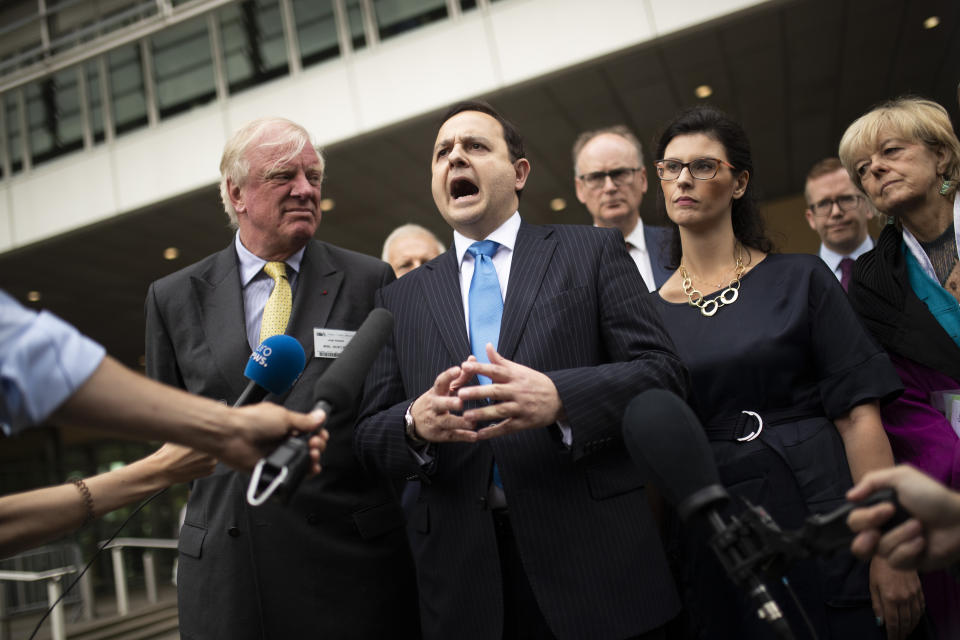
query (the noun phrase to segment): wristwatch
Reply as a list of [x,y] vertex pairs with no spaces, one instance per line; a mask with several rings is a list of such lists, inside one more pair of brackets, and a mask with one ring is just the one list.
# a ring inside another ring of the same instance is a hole
[[404,415],[405,433],[408,440],[415,444],[419,445],[426,444],[427,441],[418,436],[416,432],[415,424],[412,412],[413,402],[408,407]]

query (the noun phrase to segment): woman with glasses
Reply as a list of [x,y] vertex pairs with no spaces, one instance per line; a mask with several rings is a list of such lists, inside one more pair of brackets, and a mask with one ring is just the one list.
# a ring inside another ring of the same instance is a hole
[[[850,291],[851,302],[877,341],[887,350],[906,389],[902,396],[883,409],[883,421],[898,460],[916,466],[951,488],[960,488],[960,441],[955,430],[960,423],[960,404],[952,401],[960,396],[960,262],[958,251],[960,224],[960,199],[957,195],[957,184],[960,179],[960,146],[945,108],[931,101],[906,97],[883,104],[856,120],[846,131],[840,143],[839,156],[854,182],[889,219],[873,251],[861,257],[855,266]],[[945,571],[923,575],[924,592],[939,638],[960,638],[960,587]]]
[[[678,269],[659,291],[658,308],[692,380],[691,405],[704,425],[723,483],[730,493],[764,507],[782,529],[800,528],[807,516],[840,506],[852,481],[870,470],[894,464],[879,417],[878,402],[896,396],[901,386],[885,353],[875,345],[861,326],[836,278],[817,256],[773,254],[753,193],[753,165],[748,141],[741,127],[715,108],[697,107],[684,112],[668,125],[658,143],[656,166],[662,189],[659,201],[674,225],[673,263]],[[821,638],[902,638],[908,634],[922,614],[917,574],[893,571],[882,559],[862,566],[846,550],[829,558],[802,560],[786,574],[802,607],[801,611],[779,583],[767,582],[797,637],[809,637],[808,626]],[[697,531],[683,535],[680,586],[685,598],[689,636],[703,638],[767,638],[776,636],[729,580]],[[728,515],[743,512],[742,504],[735,499]],[[878,626],[877,617],[887,624],[886,630]],[[871,608],[871,586],[876,594]]]

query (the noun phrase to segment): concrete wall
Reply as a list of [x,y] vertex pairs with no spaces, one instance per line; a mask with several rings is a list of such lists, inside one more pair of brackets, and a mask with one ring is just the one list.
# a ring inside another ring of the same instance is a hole
[[265,115],[282,115],[305,125],[324,144],[354,137],[470,96],[488,93],[760,3],[756,0],[684,0],[504,0],[483,11],[471,11],[456,20],[444,20],[387,40],[377,46],[306,69],[296,77],[285,77],[160,122],[157,127],[141,129],[118,137],[113,143],[73,153],[0,181],[0,253],[123,213],[217,182],[220,151],[227,135],[248,119]]

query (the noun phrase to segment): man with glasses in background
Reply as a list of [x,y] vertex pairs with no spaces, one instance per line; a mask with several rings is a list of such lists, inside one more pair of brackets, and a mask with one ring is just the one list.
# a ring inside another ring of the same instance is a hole
[[874,244],[868,233],[868,221],[874,217],[873,207],[854,185],[838,158],[827,158],[816,163],[808,172],[805,188],[805,195],[808,206],[805,215],[810,226],[821,238],[820,256],[841,282],[844,290],[848,289],[854,263],[859,256],[873,248]]
[[572,152],[574,164],[576,192],[579,201],[585,205],[592,216],[595,226],[619,229],[648,289],[653,292],[669,278],[671,271],[667,269],[669,234],[667,229],[644,225],[638,211],[647,188],[647,177],[643,161],[642,145],[629,129],[621,124],[611,127],[584,132],[575,141]]

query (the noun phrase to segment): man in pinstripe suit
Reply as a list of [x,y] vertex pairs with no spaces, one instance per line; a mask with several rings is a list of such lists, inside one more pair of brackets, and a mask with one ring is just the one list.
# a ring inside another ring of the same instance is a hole
[[[663,387],[684,395],[688,378],[648,299],[648,293],[618,231],[579,226],[534,226],[523,223],[516,209],[530,169],[518,131],[486,103],[460,103],[445,115],[432,155],[432,191],[440,213],[455,231],[452,249],[379,292],[377,303],[395,313],[395,331],[369,374],[354,446],[363,464],[396,477],[420,475],[424,487],[407,527],[417,566],[423,634],[427,638],[658,638],[679,605],[640,480],[618,434],[626,403],[644,388]],[[484,239],[497,243],[492,258],[503,302],[498,342],[471,347],[469,299],[474,270],[489,268],[467,248]]]

